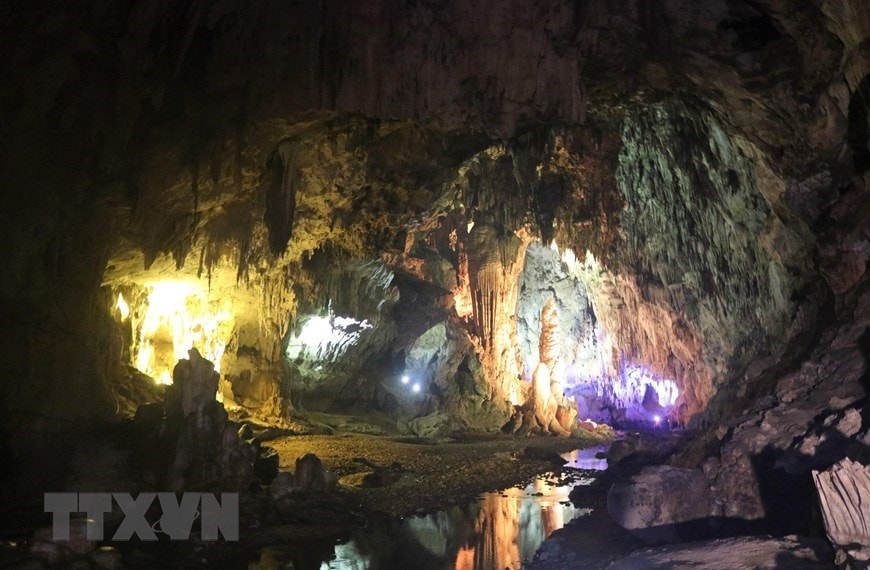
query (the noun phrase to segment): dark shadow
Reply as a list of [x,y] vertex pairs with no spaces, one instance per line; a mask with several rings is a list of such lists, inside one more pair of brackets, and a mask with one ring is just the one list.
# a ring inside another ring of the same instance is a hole
[[[862,427],[867,428],[870,424],[870,328],[867,328],[857,341],[857,346],[863,357],[867,366],[864,373],[860,379],[861,384],[865,392],[865,396],[862,413]],[[865,464],[870,463],[870,457],[868,460]]]
[[[870,458],[870,446],[844,435],[835,429],[820,426],[815,434],[811,433],[809,437],[817,436],[821,439],[813,454],[802,453],[796,449],[782,450],[769,446],[751,459],[766,515],[762,522],[761,531],[777,535],[796,534],[807,536],[824,536],[824,528],[811,471],[823,471],[845,458],[866,464]],[[829,416],[834,412],[820,413],[820,419]]]
[[[775,560],[776,563],[775,570],[792,570],[809,569],[816,570],[820,568],[819,564],[798,556],[791,552],[783,551],[778,554]],[[826,543],[820,541],[817,543],[807,544],[811,549],[819,561],[834,561],[834,550]]]

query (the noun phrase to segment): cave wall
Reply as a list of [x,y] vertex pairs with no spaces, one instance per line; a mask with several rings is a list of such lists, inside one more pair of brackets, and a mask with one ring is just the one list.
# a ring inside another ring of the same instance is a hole
[[[803,254],[781,245],[809,241],[803,227],[818,224],[866,155],[866,115],[858,121],[866,86],[869,19],[860,1],[720,1],[696,10],[693,2],[530,2],[517,5],[493,0],[471,4],[312,2],[216,3],[181,7],[173,2],[109,2],[87,6],[10,2],[3,5],[0,176],[7,191],[2,210],[3,261],[3,354],[7,369],[1,393],[5,424],[19,429],[22,416],[67,419],[112,413],[106,383],[118,356],[101,284],[181,272],[214,285],[215,294],[234,292],[258,308],[245,327],[260,326],[265,361],[277,364],[298,295],[307,294],[301,261],[327,242],[352,254],[375,258],[386,248],[402,252],[400,227],[432,204],[459,164],[494,143],[491,162],[501,174],[491,193],[471,163],[464,184],[478,200],[473,218],[507,233],[530,218],[532,229],[581,255],[586,246],[610,270],[625,277],[627,267],[606,253],[619,250],[621,209],[638,230],[654,222],[639,205],[655,196],[614,179],[624,139],[626,154],[660,155],[663,145],[631,126],[662,132],[668,123],[637,115],[637,109],[675,95],[704,109],[693,118],[673,117],[679,133],[709,142],[715,121],[731,142],[671,157],[649,178],[624,166],[622,180],[668,181],[664,173],[675,162],[683,172],[709,175],[718,195],[727,196],[715,165],[694,166],[726,152],[752,161],[756,187],[766,200],[768,248],[740,242],[721,250],[768,264],[767,275],[753,271],[758,293],[772,293],[771,309],[792,304],[770,275],[816,270]],[[826,242],[825,275],[838,293],[860,280],[866,257],[860,232]],[[734,319],[711,299],[698,300],[699,330],[664,335],[694,349],[693,336],[728,348],[737,342],[719,322]],[[645,307],[663,291],[639,284],[633,267],[626,283],[613,285],[635,307]],[[729,269],[714,287],[714,297],[752,289]],[[664,339],[651,339],[648,361],[677,369],[661,349]],[[669,242],[643,244],[651,256],[682,245],[685,236],[671,236]],[[783,323],[739,310],[773,337]],[[655,334],[613,322],[611,327],[638,341]],[[662,285],[678,283],[670,269],[650,268]],[[744,187],[753,185],[743,158],[736,174]],[[719,371],[721,354],[704,354],[705,364]],[[658,321],[677,323],[685,316],[667,310]],[[699,273],[700,259],[690,259],[683,274]],[[699,403],[710,397],[704,382],[694,397]],[[846,271],[837,261],[844,250],[851,253]],[[567,122],[552,131],[539,125]],[[786,257],[769,261],[772,250]]]
[[813,240],[804,224],[778,216],[760,188],[753,164],[710,115],[671,102],[631,112],[624,121],[616,182],[626,204],[619,217],[620,242],[604,257],[606,269],[590,292],[604,329],[612,335],[622,358],[642,363],[664,377],[675,378],[682,391],[680,402],[688,405],[690,414],[705,408],[718,385],[733,381],[753,358],[770,355],[778,360],[794,334],[814,326],[812,319],[822,298],[804,261]]

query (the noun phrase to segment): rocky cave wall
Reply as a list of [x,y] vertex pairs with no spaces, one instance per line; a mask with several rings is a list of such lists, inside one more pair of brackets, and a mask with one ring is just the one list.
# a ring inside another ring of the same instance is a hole
[[[381,258],[460,301],[435,311],[473,332],[497,369],[500,397],[507,396],[521,369],[507,318],[525,246],[534,236],[599,265],[587,286],[600,322],[617,337],[624,355],[678,378],[695,411],[703,406],[760,353],[776,361],[792,333],[812,331],[815,309],[826,295],[814,291],[813,241],[823,233],[819,264],[832,291],[842,295],[858,283],[866,268],[860,212],[835,214],[843,229],[826,221],[830,204],[864,186],[850,176],[866,168],[867,45],[870,21],[860,2],[711,2],[701,11],[683,2],[530,2],[516,5],[494,1],[466,4],[325,3],[221,3],[180,8],[172,2],[108,3],[85,7],[8,2],[3,9],[2,180],[10,192],[2,208],[5,276],[2,287],[6,380],[1,387],[7,430],[110,415],[114,408],[107,387],[124,350],[110,312],[118,287],[180,277],[197,280],[210,295],[232,297],[240,308],[227,354],[257,362],[228,370],[267,370],[273,386],[281,383],[283,343],[300,302],[317,303],[317,273],[304,263],[320,254],[341,262]],[[496,247],[479,238],[491,230],[499,243],[503,275],[484,270]],[[503,327],[494,335],[491,303],[474,293],[494,291]],[[435,263],[407,263],[423,252]]]

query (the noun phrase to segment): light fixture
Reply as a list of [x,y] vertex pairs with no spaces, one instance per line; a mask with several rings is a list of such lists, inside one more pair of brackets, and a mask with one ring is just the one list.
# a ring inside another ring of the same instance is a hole
[[408,384],[410,380],[409,376],[407,375],[402,375],[401,380],[402,384]]
[[415,383],[412,388],[412,389],[414,393],[418,393],[421,391],[421,387],[419,383]]

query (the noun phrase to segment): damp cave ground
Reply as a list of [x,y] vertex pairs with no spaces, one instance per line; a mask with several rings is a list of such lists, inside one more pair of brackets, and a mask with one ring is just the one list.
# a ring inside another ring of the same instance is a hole
[[305,435],[283,436],[266,443],[279,452],[281,469],[292,470],[296,459],[311,451],[321,459],[325,468],[337,474],[341,482],[372,469],[367,463],[387,468],[396,463],[395,469],[387,469],[398,477],[392,484],[376,487],[341,487],[362,510],[400,516],[435,510],[448,505],[471,502],[481,493],[514,486],[559,466],[558,455],[572,450],[591,447],[605,441],[605,436],[591,433],[587,436],[566,438],[547,437],[521,437],[487,434],[458,436],[441,442],[403,436],[377,435],[339,432],[331,435]]

